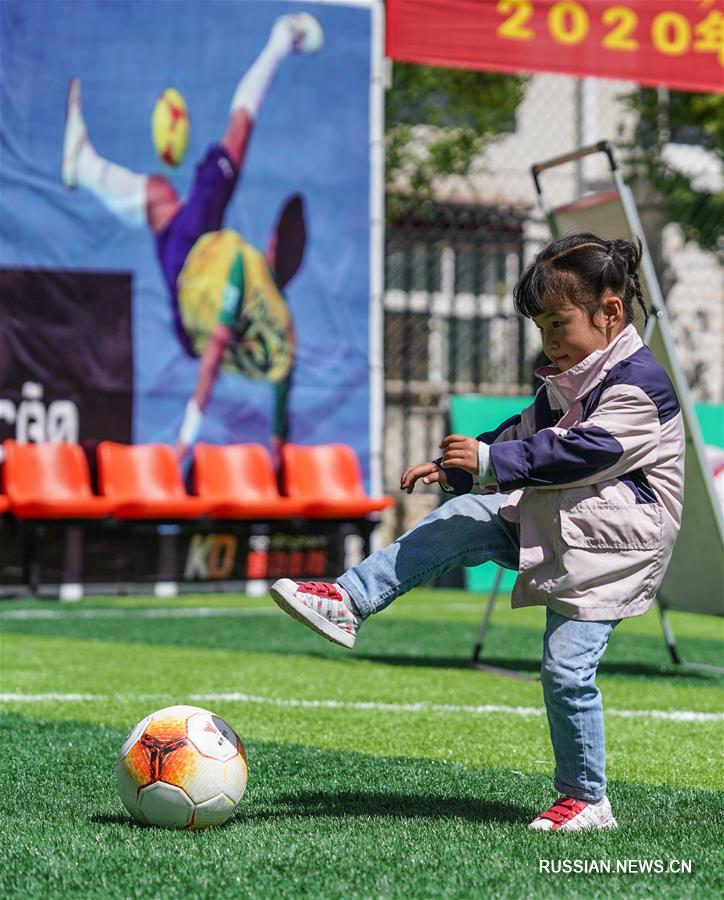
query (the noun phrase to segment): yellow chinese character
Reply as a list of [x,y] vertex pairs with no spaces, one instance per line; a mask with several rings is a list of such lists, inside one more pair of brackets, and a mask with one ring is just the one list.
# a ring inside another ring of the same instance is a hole
[[724,64],[724,14],[720,11],[712,11],[700,22],[695,25],[694,30],[695,38],[693,46],[694,51],[701,52],[713,52],[717,54],[720,64]]

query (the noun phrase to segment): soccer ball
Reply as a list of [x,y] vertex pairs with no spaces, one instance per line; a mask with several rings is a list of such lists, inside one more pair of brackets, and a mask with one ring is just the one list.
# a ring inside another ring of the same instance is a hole
[[198,829],[221,824],[231,816],[243,795],[247,784],[248,770],[243,744],[238,736],[226,722],[209,711],[192,706],[179,705],[165,708],[150,714],[135,726],[122,745],[117,762],[117,778],[120,797],[128,812],[140,822],[169,828]]
[[167,88],[160,95],[155,105],[152,116],[152,137],[155,150],[160,159],[169,166],[176,167],[181,163],[185,155],[189,138],[190,122],[184,97],[179,91],[173,88]]

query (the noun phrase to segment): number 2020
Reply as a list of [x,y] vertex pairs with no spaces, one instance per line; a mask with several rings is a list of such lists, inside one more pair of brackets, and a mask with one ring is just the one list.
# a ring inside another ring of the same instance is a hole
[[[574,0],[563,0],[551,6],[547,18],[548,29],[553,39],[560,43],[574,45],[583,42],[589,34],[590,21],[587,9]],[[685,16],[672,11],[659,13],[652,22],[651,37],[655,48],[662,53],[675,56],[685,53],[691,44],[691,25]],[[601,22],[608,30],[601,42],[605,48],[617,51],[635,51],[640,47],[639,42],[634,35],[638,25],[638,14],[630,7],[618,5],[606,8],[602,13]],[[532,40],[535,34],[529,23],[534,13],[532,0],[499,0],[496,8],[499,13],[507,17],[497,28],[497,34],[502,38],[516,40]]]

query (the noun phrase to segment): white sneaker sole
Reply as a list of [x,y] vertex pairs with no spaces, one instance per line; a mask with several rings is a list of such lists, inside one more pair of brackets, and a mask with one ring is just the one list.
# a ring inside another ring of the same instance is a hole
[[347,632],[335,625],[323,616],[317,613],[295,597],[298,588],[297,583],[290,579],[280,579],[273,584],[270,589],[270,595],[277,605],[284,611],[317,633],[334,643],[349,649],[355,645],[356,635]]
[[592,825],[582,828],[567,828],[564,826],[558,829],[539,827],[533,822],[528,825],[529,829],[546,832],[564,832],[568,833],[576,831],[584,831],[599,830],[614,829],[618,828],[618,824],[614,817],[613,817],[598,825]]
[[588,826],[583,828],[572,829],[567,829],[564,827],[556,830],[569,832],[576,831],[584,831],[599,830],[614,829],[618,827],[616,819],[612,817],[601,824]]

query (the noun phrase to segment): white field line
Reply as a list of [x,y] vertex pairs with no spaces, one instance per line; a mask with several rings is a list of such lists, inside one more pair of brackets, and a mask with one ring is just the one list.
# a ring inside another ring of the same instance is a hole
[[[32,609],[10,610],[0,613],[0,623],[4,620],[49,620],[72,619],[119,619],[131,617],[146,618],[195,618],[255,615],[275,615],[281,611],[272,603],[267,607],[250,608],[244,607],[174,607],[164,608],[138,607],[98,609]],[[482,604],[445,604],[444,611],[465,612],[479,612],[482,608]],[[425,612],[441,610],[433,604],[420,604],[417,608]]]
[[229,617],[256,615],[277,615],[280,611],[271,604],[268,608],[200,607],[178,608],[121,608],[78,610],[56,610],[42,609],[12,610],[0,614],[0,623],[4,620],[47,620],[70,619],[124,619],[129,617],[171,619]]
[[[375,711],[398,713],[440,713],[477,715],[498,714],[528,717],[545,716],[545,708],[501,705],[469,705],[437,704],[426,702],[399,704],[364,701],[313,700],[289,698],[272,698],[232,692],[218,693],[190,694],[187,699],[196,702],[232,702],[291,708]],[[114,702],[171,702],[175,697],[167,694],[149,694],[143,695],[56,693],[0,693],[0,703],[79,702],[83,703]],[[709,713],[688,711],[636,710],[607,709],[606,716],[631,719],[654,719],[677,722],[715,722],[724,721],[724,713]]]

